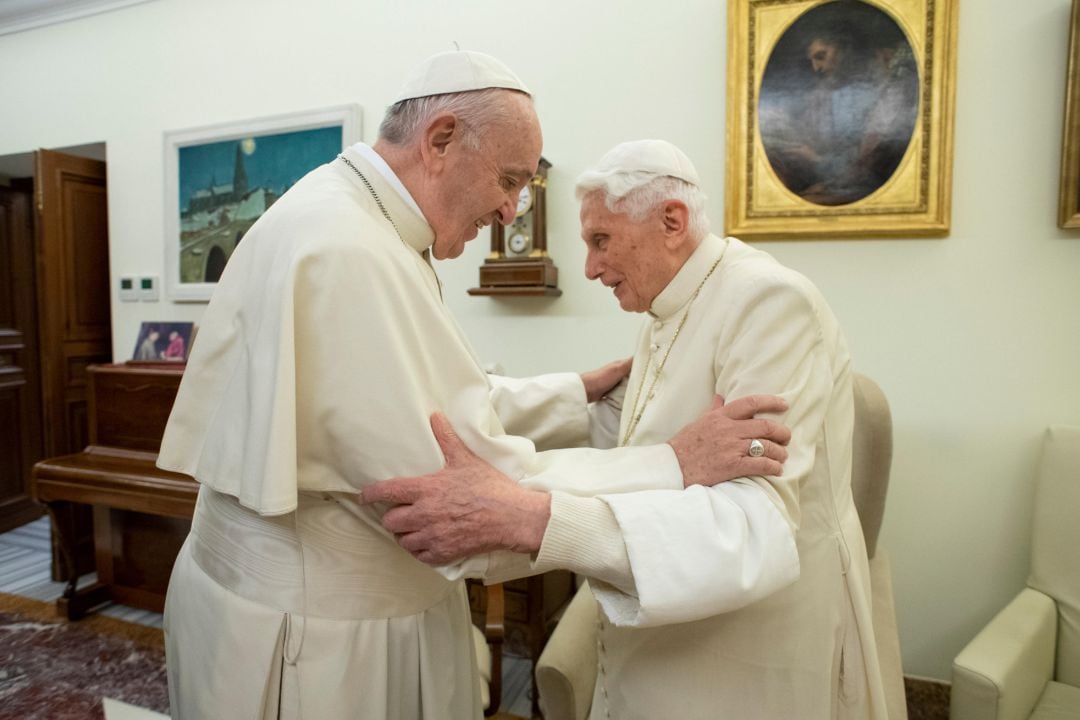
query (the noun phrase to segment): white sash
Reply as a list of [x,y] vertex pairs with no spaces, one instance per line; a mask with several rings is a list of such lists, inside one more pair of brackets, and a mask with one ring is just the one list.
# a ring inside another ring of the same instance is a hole
[[334,619],[362,619],[400,617],[417,614],[439,603],[458,585],[416,560],[396,544],[325,494],[300,494],[296,512],[279,516],[263,516],[241,506],[235,498],[203,486],[200,490],[189,542],[193,560],[213,579],[236,594],[287,613]]

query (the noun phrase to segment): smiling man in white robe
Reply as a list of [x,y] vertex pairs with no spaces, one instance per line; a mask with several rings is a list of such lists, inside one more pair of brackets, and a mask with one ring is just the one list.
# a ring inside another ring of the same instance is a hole
[[[612,364],[594,373],[547,376],[524,382],[500,381],[495,391],[442,301],[440,283],[423,253],[451,259],[490,222],[511,222],[520,190],[535,173],[541,150],[541,130],[526,87],[503,63],[481,53],[457,52],[435,55],[414,72],[388,112],[374,146],[359,144],[300,180],[253,226],[227,265],[204,316],[162,443],[158,466],[193,476],[202,484],[190,534],[177,559],[167,595],[164,623],[172,716],[183,719],[299,718],[381,720],[473,720],[482,714],[463,576],[499,578],[531,571],[530,556],[488,551],[436,571],[412,558],[379,523],[379,510],[358,505],[357,492],[375,480],[436,470],[443,461],[428,416],[444,412],[479,455],[514,481],[528,477],[556,486],[587,485],[599,492],[670,488],[746,474],[744,444],[750,436],[771,439],[768,454],[750,463],[757,472],[778,472],[785,457],[786,428],[752,414],[784,409],[781,399],[751,398],[708,412],[669,442],[611,451],[576,449],[540,452],[539,447],[584,445],[589,431],[587,406],[622,378],[626,365]],[[532,507],[505,507],[524,538],[554,516],[545,495]],[[480,526],[472,534],[490,548],[525,543]]]
[[[550,497],[551,513],[543,533],[517,548],[536,554],[535,570],[568,568],[588,576],[600,610],[598,677],[590,717],[594,720],[652,720],[674,716],[691,720],[887,720],[872,623],[867,552],[850,490],[853,402],[849,353],[837,321],[820,293],[806,278],[739,240],[710,235],[698,174],[687,156],[668,142],[649,140],[619,144],[578,180],[582,233],[587,249],[585,274],[609,287],[624,311],[645,313],[616,439],[622,447],[645,447],[664,440],[708,407],[715,397],[771,392],[786,399],[791,408],[779,418],[793,429],[783,474],[751,474],[709,487],[607,494],[582,485],[576,494],[544,484],[541,477],[513,485],[469,452],[447,425],[435,426],[449,466],[435,474],[389,481],[364,489],[365,499],[402,503],[384,515],[384,524],[418,557],[445,562],[473,552],[471,539],[453,531],[443,515],[478,512],[483,523],[499,526],[498,513],[486,513],[490,496],[507,505],[535,506],[530,494]],[[743,451],[755,455],[761,448],[753,441]]]

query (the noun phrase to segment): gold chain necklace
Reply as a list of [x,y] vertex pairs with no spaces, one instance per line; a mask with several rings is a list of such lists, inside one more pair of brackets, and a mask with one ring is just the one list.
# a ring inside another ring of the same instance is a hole
[[[650,385],[643,402],[641,402],[642,394],[645,384],[644,376],[639,386],[632,406],[633,414],[619,446],[627,446],[641,419],[649,401],[653,397],[655,387],[657,383],[674,345],[687,321],[691,307],[705,284],[716,269],[721,264],[731,239],[726,239],[723,250],[692,294],[686,304],[686,308],[673,336],[663,356],[653,372]],[[653,353],[650,351],[649,362],[644,370],[647,377],[652,363]]]

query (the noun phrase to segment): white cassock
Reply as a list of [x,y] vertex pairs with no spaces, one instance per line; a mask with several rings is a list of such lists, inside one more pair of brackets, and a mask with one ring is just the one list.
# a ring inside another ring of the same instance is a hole
[[[849,355],[837,321],[818,291],[802,276],[738,240],[708,236],[656,299],[641,334],[622,410],[620,439],[634,418],[640,415],[631,445],[665,441],[709,407],[715,392],[730,400],[756,393],[781,395],[791,405],[783,420],[793,431],[783,477],[747,477],[714,486],[584,498],[555,492],[553,513],[536,568],[568,567],[589,575],[601,610],[598,678],[591,719],[646,720],[675,716],[689,720],[886,720],[884,698],[872,628],[868,561],[850,487],[853,405]],[[652,374],[670,347],[670,354],[654,386]],[[673,338],[685,315],[686,321],[672,347]]]
[[[431,412],[442,410],[471,449],[511,477],[554,487],[587,485],[599,492],[682,487],[677,461],[669,445],[609,451],[574,449],[540,453],[529,439],[506,435],[489,397],[489,381],[442,301],[437,277],[420,253],[433,242],[433,232],[393,173],[370,148],[358,145],[299,181],[251,228],[229,261],[203,319],[162,443],[158,466],[191,475],[202,484],[191,532],[177,560],[167,596],[165,619],[171,710],[175,718],[292,718],[396,720],[479,718],[481,711],[463,576],[498,578],[529,573],[528,557],[503,553],[482,556],[436,571],[410,558],[379,525],[377,510],[356,506],[356,491],[375,480],[436,471],[444,461],[428,425]],[[589,436],[584,391],[576,375],[502,386],[500,408],[518,428],[549,446],[584,444]]]

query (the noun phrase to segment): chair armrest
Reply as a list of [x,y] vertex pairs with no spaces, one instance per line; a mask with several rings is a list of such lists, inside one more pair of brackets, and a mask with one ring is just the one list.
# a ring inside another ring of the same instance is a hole
[[544,717],[562,720],[585,720],[589,714],[597,672],[597,638],[598,608],[594,597],[586,582],[572,599],[538,659],[535,672],[540,704]]
[[977,634],[953,661],[950,720],[1026,720],[1037,702],[1046,684],[1053,676],[1057,621],[1056,605],[1053,599],[1031,588],[1025,588]]

